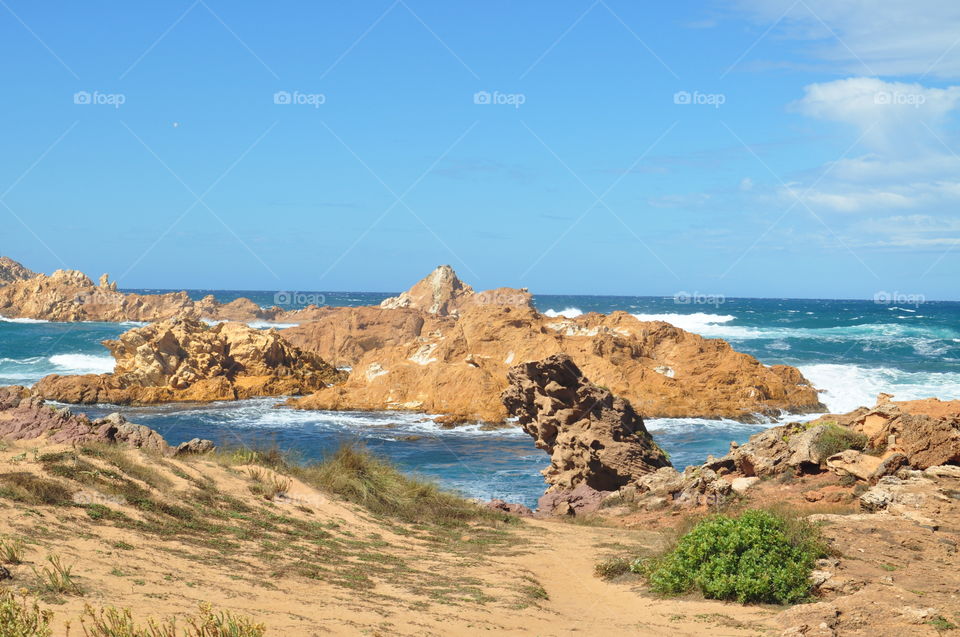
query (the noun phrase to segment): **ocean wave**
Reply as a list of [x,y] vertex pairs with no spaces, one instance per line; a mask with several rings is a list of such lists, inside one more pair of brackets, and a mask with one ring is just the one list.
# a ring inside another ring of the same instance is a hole
[[960,399],[960,373],[938,372],[911,372],[884,367],[870,368],[854,365],[832,364],[799,365],[800,372],[817,388],[823,390],[819,399],[834,413],[844,413],[862,406],[872,406],[880,392],[893,394],[897,400],[908,400],[931,397],[938,397],[945,400]]
[[110,373],[114,371],[115,361],[111,356],[105,356],[85,354],[60,354],[49,357],[49,362],[56,368],[54,373],[69,374],[93,374]]
[[892,341],[905,342],[904,339],[951,340],[958,336],[958,331],[948,327],[919,326],[896,323],[875,323],[817,328],[763,327],[728,325],[737,317],[730,315],[719,315],[703,313],[686,314],[632,314],[640,321],[664,321],[707,338],[721,338],[733,341],[767,339],[781,341],[785,339],[811,339],[835,342],[842,341],[865,341],[888,343]]
[[669,313],[657,314],[633,314],[634,317],[641,321],[663,321],[685,330],[706,336],[708,332],[715,332],[723,329],[723,324],[735,320],[737,316],[710,314],[699,312],[688,314]]
[[8,318],[0,316],[0,322],[17,323],[25,324],[44,323],[49,323],[50,321],[38,319],[24,318]]
[[579,308],[573,307],[568,307],[559,311],[551,309],[546,310],[543,314],[548,317],[553,318],[561,317],[570,318],[575,318],[582,315],[584,313]]
[[255,321],[246,323],[248,326],[257,329],[269,329],[274,328],[280,330],[299,326],[299,323],[273,323],[265,321]]

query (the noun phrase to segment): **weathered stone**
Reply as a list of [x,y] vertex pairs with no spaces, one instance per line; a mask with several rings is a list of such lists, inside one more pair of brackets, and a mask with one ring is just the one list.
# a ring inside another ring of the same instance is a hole
[[230,400],[255,396],[292,395],[308,393],[343,380],[346,374],[333,368],[315,354],[302,351],[286,342],[276,330],[260,331],[241,323],[221,323],[213,326],[191,319],[173,319],[130,330],[114,341],[103,341],[117,361],[112,374],[73,376],[47,376],[34,386],[34,392],[41,397],[68,403],[148,404],[161,402]]
[[552,465],[543,472],[551,492],[566,492],[583,485],[600,492],[615,491],[646,474],[670,465],[663,451],[653,442],[640,417],[627,400],[614,396],[609,390],[591,384],[567,355],[555,355],[541,361],[519,365],[511,369],[509,375],[510,385],[501,398],[509,412],[517,418],[521,427],[534,438],[535,444],[550,455]]
[[188,441],[181,443],[177,446],[174,452],[174,456],[189,455],[198,455],[208,453],[214,450],[215,446],[213,442],[205,439],[194,438]]

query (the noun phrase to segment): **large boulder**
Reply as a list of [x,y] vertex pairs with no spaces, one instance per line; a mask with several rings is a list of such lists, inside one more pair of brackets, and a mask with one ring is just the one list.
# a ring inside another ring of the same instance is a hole
[[222,323],[211,326],[203,322],[190,319],[173,319],[124,332],[117,340],[103,342],[117,361],[112,374],[76,376],[47,376],[33,388],[37,396],[62,402],[86,404],[92,403],[143,404],[173,401],[198,401],[229,400],[259,396],[304,394],[344,380],[346,374],[332,367],[315,354],[302,351],[286,342],[277,330],[260,331],[241,323]]
[[[509,385],[501,397],[508,411],[517,418],[521,427],[534,438],[536,446],[549,454],[552,463],[543,473],[549,486],[547,492],[550,507],[555,510],[561,500],[570,501],[562,495],[576,492],[576,500],[590,500],[592,493],[614,491],[644,475],[670,465],[668,458],[647,432],[642,419],[627,400],[616,396],[606,389],[590,383],[569,356],[560,354],[538,361],[515,366],[509,371]],[[596,507],[602,498],[596,498]]]

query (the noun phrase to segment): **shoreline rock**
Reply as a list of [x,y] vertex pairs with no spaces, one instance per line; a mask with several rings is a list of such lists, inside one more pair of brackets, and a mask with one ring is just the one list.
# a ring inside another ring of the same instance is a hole
[[344,379],[346,374],[333,368],[315,354],[304,352],[286,342],[276,330],[261,331],[240,323],[221,323],[211,326],[193,319],[172,319],[127,331],[114,341],[103,341],[117,362],[113,374],[66,376],[53,375],[43,378],[33,388],[34,394],[43,398],[73,404],[111,403],[116,404],[151,404],[163,402],[232,400],[257,396],[272,396],[308,393]]
[[43,399],[31,395],[26,388],[18,386],[0,387],[0,439],[16,441],[43,438],[59,444],[100,443],[119,444],[172,456],[194,453],[206,453],[215,449],[214,444],[208,440],[194,439],[175,448],[170,446],[160,434],[148,427],[129,422],[119,414],[111,414],[107,417],[93,420],[82,414],[74,414],[67,409],[58,409],[45,404]]
[[523,430],[534,438],[535,444],[551,457],[551,465],[542,472],[549,486],[539,505],[540,510],[556,514],[568,514],[597,510],[605,495],[659,468],[671,466],[667,456],[648,433],[642,419],[628,401],[590,382],[568,356],[561,354],[511,368],[508,376],[510,384],[501,397],[508,412],[515,416]]

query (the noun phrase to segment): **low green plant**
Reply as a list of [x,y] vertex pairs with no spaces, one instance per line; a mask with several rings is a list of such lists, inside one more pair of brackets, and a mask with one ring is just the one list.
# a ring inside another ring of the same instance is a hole
[[48,566],[44,566],[39,569],[32,567],[35,575],[40,579],[40,584],[47,592],[71,595],[83,595],[82,589],[74,580],[72,574],[73,566],[64,564],[58,554],[50,554],[47,558]]
[[674,547],[662,556],[646,560],[635,560],[630,569],[646,576],[654,591],[668,595],[676,595],[699,590],[707,598],[737,601],[741,603],[766,602],[785,604],[798,602],[808,597],[811,591],[809,576],[816,560],[827,553],[818,529],[804,520],[766,510],[748,510],[736,517],[717,515],[705,518],[679,539]]
[[830,422],[814,443],[814,450],[820,458],[826,458],[840,452],[852,449],[862,451],[866,449],[869,441],[867,436]]
[[930,625],[939,632],[954,630],[959,627],[942,615],[939,615],[928,621],[929,626]]
[[256,623],[250,618],[233,614],[228,611],[215,612],[209,603],[201,603],[197,614],[186,619],[184,625],[179,630],[176,618],[159,621],[150,618],[145,625],[137,625],[129,609],[120,610],[113,607],[102,608],[97,611],[87,604],[80,622],[85,637],[262,637],[266,630],[265,625]]
[[18,596],[11,588],[0,588],[0,637],[48,637],[53,634],[50,625],[52,618],[52,612],[45,610],[41,610],[36,601],[28,602],[25,591]]
[[0,562],[8,564],[18,564],[22,563],[25,551],[25,546],[23,541],[14,537],[13,539],[0,539]]

